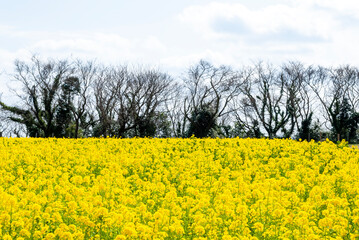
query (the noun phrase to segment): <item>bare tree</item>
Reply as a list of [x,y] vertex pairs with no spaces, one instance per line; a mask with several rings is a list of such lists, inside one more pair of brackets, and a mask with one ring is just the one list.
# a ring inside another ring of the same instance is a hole
[[[350,128],[354,129],[357,126],[349,126],[345,119],[344,123],[343,118],[348,118],[348,116],[342,116],[344,110],[350,114],[354,110],[354,106],[358,104],[358,98],[355,94],[355,90],[353,90],[352,85],[357,81],[357,71],[355,68],[348,66],[341,66],[343,67],[329,68],[317,67],[316,76],[312,81],[308,83],[314,93],[321,104],[323,112],[323,117],[325,121],[325,125],[327,129],[331,130],[334,135],[332,140],[337,139],[337,134],[341,138],[345,137],[345,132]],[[351,119],[355,122],[357,120]]]
[[94,61],[90,61],[84,62],[78,59],[75,63],[76,75],[79,80],[79,89],[78,93],[75,97],[74,102],[72,109],[71,109],[74,117],[75,129],[74,137],[77,138],[79,135],[80,126],[86,133],[85,135],[88,135],[89,127],[94,124],[94,114],[92,111],[92,99],[93,91],[92,87],[95,80],[98,69]]
[[[337,104],[346,96],[348,92],[348,88],[347,79],[344,75],[342,69],[332,69],[324,68],[319,66],[316,70],[316,74],[314,78],[310,79],[307,83],[308,85],[315,94],[317,98],[321,104],[323,112],[323,116],[326,121],[326,123],[330,123],[331,127],[336,125],[336,116],[337,114],[335,109]],[[330,126],[326,125],[329,130]]]
[[288,66],[284,66],[281,70],[279,70],[269,65],[265,65],[261,62],[256,65],[254,69],[250,71],[251,75],[246,80],[242,88],[242,92],[244,96],[241,100],[241,105],[236,115],[237,121],[243,125],[253,135],[257,137],[261,136],[261,129],[265,131],[268,137],[272,138],[280,136],[278,131],[282,131],[283,137],[289,137],[293,132],[295,125],[295,119],[298,102],[297,96],[300,89],[301,79],[297,74],[289,74],[289,70]]
[[[122,99],[118,100],[118,96],[122,97],[121,89],[126,89],[126,83],[128,75],[127,67],[118,67],[116,68],[102,68],[99,72],[95,81],[94,82],[94,86],[95,106],[98,117],[98,123],[95,129],[95,136],[111,136],[115,135],[116,111],[117,106],[119,101],[121,105],[123,101]],[[126,109],[124,109],[125,114],[126,113]]]
[[357,67],[347,65],[341,67],[336,70],[337,74],[340,75],[340,78],[343,79],[343,84],[345,84],[347,89],[347,97],[350,104],[354,109],[359,112],[359,71]]
[[[143,136],[144,135],[148,135],[147,131],[151,128],[155,128],[155,123],[151,121],[158,115],[159,111],[165,111],[164,107],[166,102],[170,97],[173,90],[173,80],[168,74],[164,74],[157,70],[137,70],[132,75],[128,84],[129,90],[126,95],[131,111],[133,123],[130,127],[135,129],[135,135]],[[149,133],[150,136],[156,132]]]
[[34,55],[29,63],[17,60],[15,62],[15,73],[14,77],[15,81],[20,82],[22,86],[22,91],[15,91],[21,102],[20,106],[8,106],[5,102],[0,102],[2,109],[8,113],[11,120],[26,126],[27,134],[33,137],[49,137],[54,135],[56,126],[55,123],[55,114],[57,107],[57,99],[62,81],[67,78],[72,73],[72,69],[69,63],[65,60],[56,61],[54,60],[42,61]]
[[[317,109],[315,95],[311,90],[307,83],[311,83],[316,76],[316,69],[311,66],[305,67],[302,63],[298,62],[290,62],[287,64],[283,64],[281,72],[281,77],[286,83],[286,93],[289,97],[288,99],[288,103],[294,110],[291,116],[291,126],[295,125],[297,132],[301,131],[302,126],[304,121],[310,123],[313,115],[313,111]],[[311,120],[308,122],[309,118]]]
[[208,62],[201,60],[198,64],[190,68],[185,82],[188,92],[186,98],[184,99],[183,112],[185,118],[189,123],[189,135],[194,134],[200,137],[208,136],[210,132],[215,126],[218,119],[229,115],[233,110],[230,105],[232,101],[240,92],[240,86],[237,73],[227,66],[216,67]]
[[175,83],[173,86],[173,90],[171,94],[165,103],[165,108],[171,124],[171,129],[172,133],[171,136],[178,137],[183,137],[185,136],[186,118],[184,117],[183,108],[184,96],[184,92],[181,90],[184,88],[183,84],[179,83]]
[[145,128],[152,124],[155,129],[155,123],[151,122],[157,115],[168,99],[173,88],[172,80],[168,75],[156,70],[146,70],[138,69],[131,72],[125,67],[120,67],[114,68],[108,68],[103,70],[95,82],[94,91],[96,102],[96,109],[98,114],[101,129],[100,134],[104,136],[109,135],[124,136],[128,135],[129,131],[133,131],[132,135],[147,135]]

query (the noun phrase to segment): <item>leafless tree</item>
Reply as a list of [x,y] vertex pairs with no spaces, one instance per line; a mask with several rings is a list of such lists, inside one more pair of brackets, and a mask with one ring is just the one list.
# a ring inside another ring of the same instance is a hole
[[113,128],[115,124],[116,120],[116,109],[118,101],[120,101],[117,97],[122,95],[121,89],[126,89],[126,79],[128,75],[127,67],[107,68],[102,67],[98,74],[94,84],[95,107],[98,115],[97,133],[95,135],[107,136],[112,135],[116,135]]
[[127,95],[128,105],[130,106],[133,122],[132,128],[135,128],[135,135],[143,135],[143,128],[148,127],[148,124],[155,124],[150,122],[158,113],[158,111],[164,111],[164,105],[171,95],[171,93],[173,90],[173,81],[171,77],[167,74],[162,73],[157,70],[136,70],[131,76],[131,80],[128,84],[129,88],[129,91]]
[[8,113],[11,120],[25,125],[27,129],[28,135],[34,137],[38,136],[49,137],[54,135],[55,127],[55,114],[57,106],[57,102],[59,91],[62,81],[72,74],[73,70],[68,61],[64,60],[55,61],[55,60],[42,61],[36,56],[32,56],[30,63],[18,60],[15,61],[15,69],[14,80],[20,83],[22,87],[21,91],[16,91],[16,93],[21,102],[19,106],[8,106],[5,102],[0,102],[2,109]]
[[[228,66],[216,67],[202,59],[197,65],[189,68],[187,76],[184,81],[187,88],[187,95],[184,100],[183,109],[184,118],[189,122],[189,125],[201,132],[196,134],[202,137],[208,135],[210,130],[215,126],[217,120],[228,116],[232,112],[233,108],[230,106],[233,100],[240,92],[239,75]],[[196,115],[198,116],[201,114],[206,114],[205,119],[201,120],[197,117],[193,117]]]
[[171,136],[176,137],[184,137],[185,135],[186,119],[184,116],[183,110],[184,96],[183,88],[184,88],[183,84],[179,83],[175,83],[173,86],[173,90],[171,94],[165,103],[165,109],[171,124],[171,132],[172,130]]
[[[246,79],[245,83],[241,89],[244,96],[241,100],[241,106],[236,114],[237,120],[241,124],[249,131],[253,133],[257,137],[261,136],[260,129],[264,130],[269,138],[279,137],[279,131],[282,131],[283,137],[289,137],[293,132],[295,125],[295,118],[299,100],[297,96],[300,90],[302,80],[301,76],[292,71],[289,67],[284,65],[282,69],[278,69],[270,65],[264,65],[260,61],[251,72],[250,77]],[[295,65],[291,65],[292,69]]]
[[103,69],[94,84],[94,93],[96,101],[96,108],[99,118],[101,128],[100,135],[104,136],[108,135],[125,136],[131,129],[134,135],[141,135],[142,127],[147,127],[145,125],[150,123],[161,108],[168,99],[172,90],[172,80],[169,76],[157,70],[146,70],[140,69],[129,71],[127,67],[119,66],[120,67]]
[[[343,71],[343,68],[325,68],[318,66],[315,72],[315,77],[310,79],[307,84],[311,89],[315,95],[317,100],[320,102],[323,112],[322,116],[323,116],[325,121],[325,125],[329,130],[333,126],[338,125],[336,124],[337,118],[338,104],[346,97],[348,96],[348,81],[350,78],[351,73],[350,72]],[[345,73],[350,73],[349,76]],[[328,122],[331,125],[327,125]]]
[[315,96],[308,85],[316,76],[316,69],[312,66],[305,67],[302,63],[298,62],[289,62],[289,63],[282,65],[281,76],[286,83],[286,94],[289,96],[288,103],[294,110],[292,116],[292,125],[296,125],[296,130],[299,132],[302,126],[302,122],[308,120],[313,115],[313,111],[318,108]]
[[[92,87],[95,80],[97,76],[98,67],[96,65],[94,61],[90,61],[84,62],[80,60],[75,60],[75,74],[79,80],[79,87],[78,92],[75,96],[73,101],[73,105],[71,109],[74,119],[75,127],[75,131],[74,136],[76,139],[79,135],[80,125],[86,133],[90,130],[88,129],[94,122],[94,115],[92,107],[92,101],[93,91]],[[88,135],[88,133],[84,135]]]
[[325,126],[331,131],[333,140],[347,138],[356,139],[356,129],[358,128],[359,116],[355,111],[355,109],[359,101],[359,99],[355,92],[356,92],[355,85],[358,79],[358,71],[355,67],[348,66],[342,66],[335,68],[328,68],[318,67],[317,70],[316,78],[308,84],[316,96],[316,97],[321,104]]
[[335,71],[336,75],[340,75],[338,77],[343,80],[343,84],[345,84],[347,89],[347,96],[346,96],[349,102],[354,109],[359,112],[359,71],[357,67],[347,65],[345,66],[340,67]]

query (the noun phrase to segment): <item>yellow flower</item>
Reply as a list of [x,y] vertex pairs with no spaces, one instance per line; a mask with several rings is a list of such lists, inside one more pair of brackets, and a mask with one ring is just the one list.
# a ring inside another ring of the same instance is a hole
[[264,225],[260,222],[256,222],[254,225],[254,227],[257,231],[262,232],[263,232],[264,228]]
[[319,224],[318,222],[319,227],[324,228],[328,228],[328,229],[332,228],[333,224],[333,219],[328,217],[326,217],[324,218],[319,220]]
[[122,234],[129,237],[135,237],[137,236],[137,232],[133,223],[129,223],[127,224],[126,224],[122,231]]
[[27,229],[22,229],[19,234],[20,234],[20,236],[28,238],[32,235],[31,234]]
[[194,230],[197,235],[201,236],[205,234],[205,230],[204,227],[199,225],[200,226],[196,226]]
[[126,240],[126,236],[122,235],[117,235],[115,239],[116,240]]
[[35,231],[33,235],[34,239],[42,239],[43,238],[42,235],[41,231]]
[[[39,239],[81,239],[85,238],[154,239],[190,237],[196,239],[253,239],[257,237],[279,239],[337,239],[346,236],[355,236],[359,231],[359,186],[357,182],[359,175],[359,151],[329,142],[300,142],[288,139],[154,139],[89,139],[4,139],[0,149],[0,166],[3,171],[0,175],[0,200],[3,204],[0,214],[0,226],[2,238],[17,237],[29,238],[29,229],[35,229],[32,237]],[[122,235],[114,236],[119,230]],[[11,221],[11,235],[6,235],[10,230]]]
[[3,236],[3,240],[12,240],[12,237],[9,235],[7,234]]
[[48,233],[45,237],[45,239],[50,240],[55,239],[56,235],[52,233]]

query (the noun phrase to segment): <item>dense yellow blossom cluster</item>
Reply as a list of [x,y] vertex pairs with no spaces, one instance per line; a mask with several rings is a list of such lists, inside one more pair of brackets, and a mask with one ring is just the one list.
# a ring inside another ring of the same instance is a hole
[[52,139],[14,139],[0,138],[0,235],[3,239],[226,239],[355,239],[359,234],[359,151],[341,144],[337,145],[328,141],[320,143],[287,140],[245,139]]

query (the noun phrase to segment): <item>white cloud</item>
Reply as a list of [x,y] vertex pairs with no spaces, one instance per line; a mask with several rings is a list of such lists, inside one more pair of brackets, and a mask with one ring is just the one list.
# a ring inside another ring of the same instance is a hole
[[293,3],[302,5],[308,7],[320,7],[329,9],[341,14],[352,16],[359,18],[359,8],[358,1],[356,0],[303,0],[299,1],[291,0]]
[[178,19],[189,28],[203,36],[202,42],[211,42],[211,51],[224,56],[233,60],[232,64],[236,66],[238,62],[247,62],[253,59],[263,59],[278,64],[290,60],[296,60],[311,64],[335,65],[340,64],[359,64],[359,58],[355,53],[359,39],[359,5],[357,1],[345,0],[341,1],[337,0],[285,0],[280,3],[269,4],[257,9],[249,8],[244,2],[240,3],[212,2],[208,4],[191,6],[185,9],[178,15]]
[[23,52],[36,53],[48,57],[65,58],[71,55],[76,57],[93,58],[99,59],[108,62],[131,61],[136,61],[139,57],[144,61],[148,61],[159,60],[160,55],[166,53],[166,47],[159,39],[154,36],[149,36],[142,38],[130,38],[124,37],[118,34],[110,34],[97,32],[93,33],[37,32],[29,32],[17,31],[7,27],[3,32],[0,26],[0,35],[7,37],[21,35],[26,43],[25,47],[19,48],[15,51],[5,50],[0,47],[0,51],[11,57],[12,61],[16,58],[24,58]]
[[[303,4],[278,4],[255,10],[248,9],[244,4],[234,3],[213,2],[206,5],[199,5],[188,7],[179,15],[179,20],[192,26],[196,31],[200,31],[208,37],[222,37],[227,35],[212,26],[218,21],[224,20],[228,23],[235,23],[236,21],[244,25],[242,27],[247,27],[251,34],[264,34],[277,33],[283,30],[292,30],[307,36],[319,36],[323,38],[329,38],[333,29],[339,27],[339,22],[329,13],[320,9],[315,9],[313,5]],[[250,34],[245,32],[241,33],[234,32],[234,34]],[[228,34],[232,32],[226,32]]]
[[0,94],[3,93],[3,96],[11,96],[8,90],[14,83],[10,81],[14,66],[13,64],[15,59],[25,60],[29,60],[33,54],[38,54],[40,58],[53,58],[57,59],[73,57],[88,60],[95,59],[102,63],[109,64],[129,63],[130,64],[143,64],[152,65],[160,62],[161,56],[166,52],[166,48],[156,36],[149,36],[142,38],[132,38],[124,37],[118,34],[96,33],[47,32],[31,31],[18,31],[13,28],[0,26],[0,37],[7,38],[10,46],[12,40],[21,36],[22,41],[22,46],[18,48],[14,47],[5,49],[0,46]]
[[[47,57],[64,58],[72,56],[87,59],[96,59],[100,62],[114,64],[123,62],[137,64],[158,65],[164,70],[176,74],[183,72],[190,65],[195,63],[200,59],[205,59],[217,64],[227,64],[235,66],[249,63],[253,60],[262,59],[278,64],[288,60],[298,60],[310,64],[341,64],[346,63],[359,64],[359,58],[354,51],[359,40],[359,6],[354,0],[288,0],[274,1],[259,8],[250,8],[243,0],[231,3],[220,1],[200,5],[190,6],[179,12],[170,32],[158,32],[144,31],[144,27],[136,26],[131,29],[131,23],[126,23],[132,31],[117,33],[91,32],[69,32],[30,30],[26,30],[8,26],[0,25],[0,39],[7,39],[10,46],[0,45],[0,68],[11,72],[14,58],[26,59],[33,53],[37,53],[41,56]],[[154,29],[159,27],[153,24]],[[352,20],[349,25],[345,24]],[[148,36],[142,33],[147,32]]]

